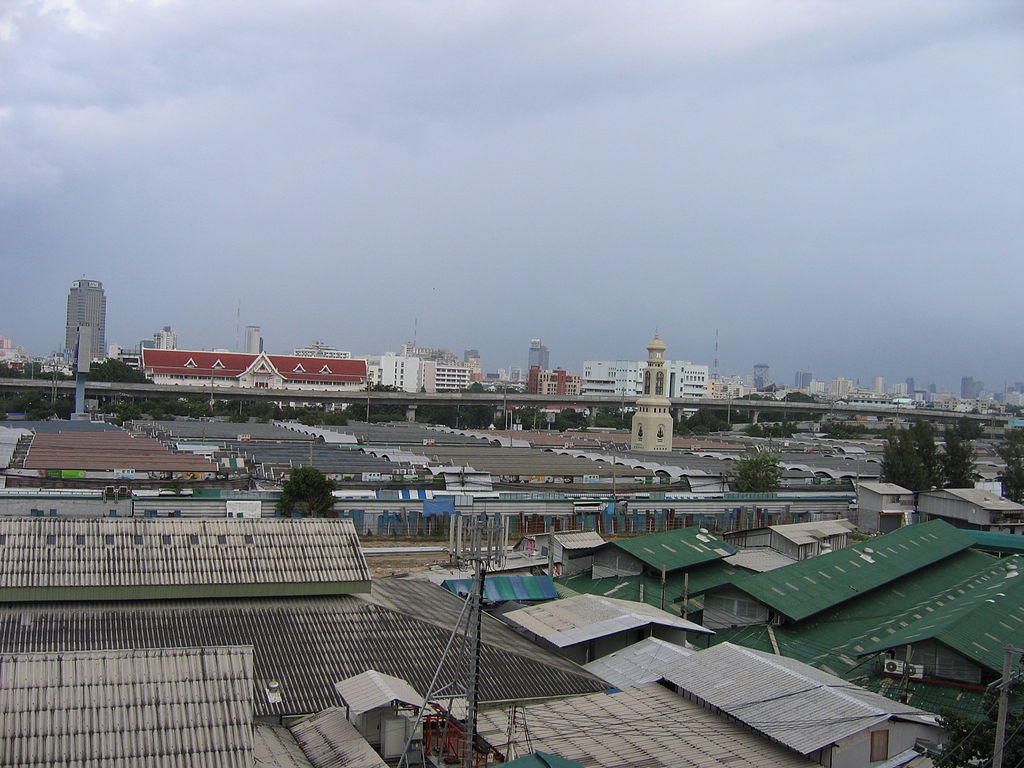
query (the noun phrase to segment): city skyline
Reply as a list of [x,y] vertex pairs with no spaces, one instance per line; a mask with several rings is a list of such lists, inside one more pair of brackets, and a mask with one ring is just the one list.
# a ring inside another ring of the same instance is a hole
[[551,350],[551,364],[578,370],[584,359],[628,358],[658,328],[679,357],[711,366],[717,330],[721,372],[748,374],[761,361],[785,384],[801,369],[820,377],[933,381],[954,392],[968,375],[995,391],[1022,378],[1018,334],[1008,318],[1016,281],[999,278],[1012,265],[1021,236],[1022,129],[1019,7],[1009,2],[888,3],[796,2],[779,11],[755,2],[650,4],[641,8],[565,1],[545,6],[436,4],[420,9],[313,2],[284,17],[270,4],[176,3],[97,4],[67,0],[60,12],[48,5],[15,1],[0,19],[8,71],[0,101],[0,225],[5,233],[0,255],[9,268],[4,335],[39,354],[61,346],[59,314],[68,282],[80,274],[103,282],[109,299],[107,338],[129,346],[170,323],[186,345],[235,348],[238,322],[262,327],[268,350],[287,350],[319,338],[358,354],[397,348],[410,339],[455,350],[480,348],[487,369],[525,364],[525,345],[538,336]]

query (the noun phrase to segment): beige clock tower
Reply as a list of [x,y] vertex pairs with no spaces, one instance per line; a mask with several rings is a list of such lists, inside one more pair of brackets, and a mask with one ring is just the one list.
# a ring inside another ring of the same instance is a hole
[[637,410],[632,419],[631,449],[642,451],[670,451],[672,447],[673,418],[670,412],[670,401],[666,394],[667,388],[667,374],[664,369],[666,344],[656,335],[647,345],[648,359],[643,381],[643,394],[637,401]]

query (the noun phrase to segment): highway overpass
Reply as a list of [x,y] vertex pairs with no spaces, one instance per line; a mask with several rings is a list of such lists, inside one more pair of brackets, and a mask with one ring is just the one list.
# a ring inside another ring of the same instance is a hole
[[[619,396],[597,395],[564,396],[490,392],[455,392],[423,393],[359,391],[337,392],[288,389],[244,389],[231,387],[98,382],[86,382],[86,396],[103,404],[139,398],[203,398],[233,401],[266,401],[299,405],[317,405],[347,403],[369,404],[371,408],[405,409],[408,418],[413,419],[417,405],[485,405],[499,412],[508,407],[575,406],[618,409],[632,406],[632,400]],[[670,405],[676,414],[683,410],[702,408],[728,413],[734,411],[783,412],[790,421],[817,420],[823,417],[876,417],[880,420],[923,418],[935,422],[953,422],[964,417],[983,424],[1005,424],[1008,416],[970,414],[926,408],[837,404],[822,402],[811,403],[762,400],[696,398],[673,398]],[[48,394],[55,389],[58,393],[73,395],[75,384],[72,380],[54,382],[42,379],[5,379],[0,379],[0,392],[13,392],[37,390]]]

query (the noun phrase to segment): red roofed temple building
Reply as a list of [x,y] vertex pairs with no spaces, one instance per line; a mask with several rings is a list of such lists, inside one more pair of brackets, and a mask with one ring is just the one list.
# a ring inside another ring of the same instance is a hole
[[358,390],[366,384],[367,368],[365,360],[270,355],[263,352],[256,354],[179,350],[143,349],[141,365],[144,372],[155,384],[296,390],[319,390],[323,391]]

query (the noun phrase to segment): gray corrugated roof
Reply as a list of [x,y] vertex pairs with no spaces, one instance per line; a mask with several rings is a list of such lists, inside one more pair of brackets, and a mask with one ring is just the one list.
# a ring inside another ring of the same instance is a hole
[[292,733],[315,768],[387,768],[387,765],[350,722],[346,718],[343,708],[333,707],[292,727]]
[[[710,712],[654,682],[642,686],[518,708],[516,712],[517,729],[513,737],[520,755],[538,749],[599,768],[752,768],[811,768],[815,763],[765,739],[747,728]],[[490,710],[479,715],[480,734],[495,744],[505,745],[510,716],[507,710]],[[528,729],[529,747],[523,727],[524,721]]]
[[371,669],[365,672],[336,683],[335,688],[353,717],[379,707],[388,706],[395,701],[421,708],[425,705],[423,696],[414,689],[404,680]]
[[600,677],[616,687],[623,688],[658,681],[663,677],[665,668],[680,659],[691,655],[695,652],[652,636],[632,645],[584,665],[584,669]]
[[853,524],[845,520],[827,520],[776,525],[768,526],[771,530],[798,545],[812,543],[830,536],[847,534],[856,528]]
[[565,549],[582,549],[595,548],[603,545],[605,541],[598,533],[591,531],[569,531],[551,534]]
[[765,547],[740,550],[737,554],[724,558],[725,562],[732,566],[750,571],[761,573],[777,569],[795,563],[794,559],[772,549]]
[[[103,589],[122,590],[137,588],[184,588],[202,586],[208,594],[215,587],[280,584],[299,584],[333,585],[333,591],[354,591],[351,583],[369,583],[369,575],[352,521],[337,519],[244,519],[222,520],[178,519],[133,519],[0,518],[0,600],[76,599],[75,590],[84,590],[86,599],[104,599]],[[141,591],[139,597],[158,596]]]
[[290,731],[285,726],[262,723],[257,723],[254,731],[253,768],[315,768],[308,759]]
[[654,624],[702,633],[711,633],[711,630],[644,603],[585,594],[518,609],[504,614],[504,619],[550,642],[558,647],[565,647],[630,629]]
[[[141,648],[223,645],[252,645],[254,649],[257,715],[312,714],[340,703],[333,684],[371,668],[407,680],[415,689],[426,690],[465,601],[431,583],[386,579],[374,584],[373,594],[268,599],[178,600],[92,603],[0,604],[0,652],[95,650],[119,645]],[[605,684],[572,663],[528,641],[499,620],[484,615],[482,656],[486,672],[482,687],[482,700],[489,701],[567,695],[601,690]],[[263,692],[269,680],[280,681],[281,703],[271,703]],[[449,678],[456,665],[453,660],[442,673]]]
[[665,671],[664,677],[678,687],[700,698],[761,733],[806,755],[894,717],[934,724],[935,716],[913,707],[896,702],[793,659],[773,655],[727,643],[722,643],[676,662]]
[[252,706],[253,696],[253,661],[251,648],[190,648],[13,654],[0,654],[0,766],[100,765],[111,768],[142,765],[175,768],[186,758],[189,765],[213,768],[250,768],[253,764]]

